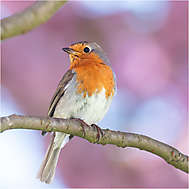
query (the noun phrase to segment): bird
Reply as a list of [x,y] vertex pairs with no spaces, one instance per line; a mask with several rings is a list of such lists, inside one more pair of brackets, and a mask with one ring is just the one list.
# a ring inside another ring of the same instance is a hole
[[[103,119],[109,108],[111,104],[112,99],[115,95],[117,87],[116,86],[116,79],[115,74],[112,69],[108,58],[102,48],[95,42],[80,41],[72,44],[67,48],[61,49],[67,53],[68,53],[70,61],[70,66],[68,70],[64,75],[60,81],[53,97],[52,97],[48,111],[48,116],[53,118],[76,119],[88,125],[96,126],[99,129],[96,124]],[[52,182],[55,175],[55,172],[59,156],[61,150],[69,141],[73,137],[68,134],[60,132],[54,132],[51,139],[51,143],[49,146],[37,176],[41,182],[44,182],[48,184]],[[42,135],[46,134],[42,131]]]

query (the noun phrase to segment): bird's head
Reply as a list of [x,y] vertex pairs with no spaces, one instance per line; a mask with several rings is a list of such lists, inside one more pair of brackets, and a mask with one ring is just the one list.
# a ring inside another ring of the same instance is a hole
[[89,43],[85,41],[81,41],[83,42],[78,42],[71,45],[67,48],[63,48],[64,51],[68,53],[70,58],[71,64],[72,65],[76,65],[79,63],[85,62],[92,63],[92,62],[97,63],[101,63],[109,65],[109,61],[103,50],[97,43],[93,42]]

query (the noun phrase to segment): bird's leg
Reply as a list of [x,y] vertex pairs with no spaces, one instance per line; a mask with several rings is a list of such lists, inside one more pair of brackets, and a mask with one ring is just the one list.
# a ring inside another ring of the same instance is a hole
[[103,137],[104,135],[104,134],[101,128],[95,124],[92,124],[91,126],[96,128],[97,132],[97,143],[99,141],[100,137]]
[[79,118],[70,118],[73,120],[79,121],[81,124],[81,126],[83,130],[83,134],[85,137],[86,132],[85,131],[85,127],[91,127],[81,119]]

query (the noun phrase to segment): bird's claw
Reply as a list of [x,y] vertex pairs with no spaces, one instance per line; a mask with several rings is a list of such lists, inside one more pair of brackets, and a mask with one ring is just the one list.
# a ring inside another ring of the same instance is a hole
[[101,128],[95,124],[92,124],[91,126],[96,128],[97,132],[97,137],[96,135],[97,139],[97,143],[99,141],[100,137],[103,137],[104,135],[104,134]]
[[[86,127],[91,127],[81,119],[79,118],[70,118],[73,120],[79,121],[81,124],[81,126],[83,130],[83,135],[85,136],[86,135],[85,128]],[[95,124],[92,124],[91,126],[96,128],[97,132],[97,137],[96,135],[97,139],[97,143],[98,142],[101,136],[102,138],[104,134],[101,128]]]
[[79,121],[81,124],[81,126],[83,130],[83,135],[85,136],[86,135],[85,128],[86,127],[91,127],[81,119],[79,118],[70,118],[73,120]]

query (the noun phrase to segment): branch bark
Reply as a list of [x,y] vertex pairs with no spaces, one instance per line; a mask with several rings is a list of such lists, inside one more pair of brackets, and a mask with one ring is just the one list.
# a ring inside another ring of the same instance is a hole
[[28,32],[41,24],[45,22],[51,17],[55,14],[55,13],[66,1],[67,0],[61,1],[63,0],[59,1],[38,1],[33,4],[33,5],[21,12],[5,18],[1,20],[1,40],[2,40],[18,35]]
[[162,158],[168,163],[181,170],[187,173],[189,172],[188,169],[189,160],[188,156],[183,154],[176,149],[168,145],[158,141],[146,136],[137,134],[117,131],[113,131],[108,129],[102,129],[103,135],[97,141],[97,135],[98,133],[95,127],[90,126],[86,127],[85,123],[79,121],[75,119],[63,119],[44,117],[38,117],[24,116],[13,115],[9,116],[0,118],[1,123],[0,128],[0,133],[7,130],[14,129],[25,129],[40,130],[50,132],[55,131],[62,132],[76,136],[82,137],[92,143],[96,143],[104,145],[107,144],[112,144],[122,148],[129,147],[133,147],[150,152],[157,155]]

